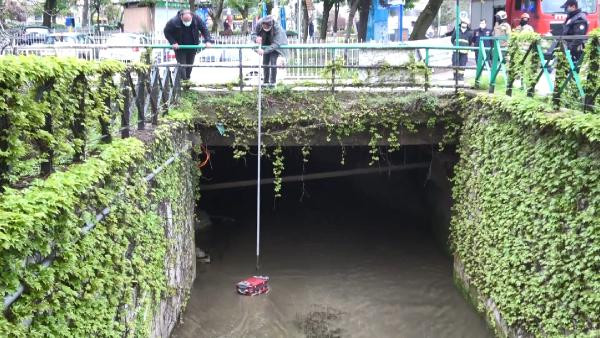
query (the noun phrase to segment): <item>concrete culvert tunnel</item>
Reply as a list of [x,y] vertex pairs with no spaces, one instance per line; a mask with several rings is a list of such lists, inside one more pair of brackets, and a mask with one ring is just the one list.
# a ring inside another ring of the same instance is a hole
[[[283,183],[282,197],[275,199],[272,184],[262,185],[261,273],[270,276],[271,291],[265,295],[246,297],[235,293],[235,282],[255,274],[256,186],[202,191],[203,186],[256,179],[256,156],[247,156],[246,160],[234,160],[231,147],[211,147],[211,163],[203,169],[199,218],[210,217],[211,225],[197,231],[197,246],[211,254],[211,264],[197,263],[197,275],[187,307],[173,336],[178,337],[486,337],[491,335],[484,321],[462,295],[453,283],[451,258],[446,247],[450,206],[450,191],[445,170],[452,168],[447,162],[430,167],[431,157],[453,156],[454,151],[448,148],[443,154],[435,153],[430,146],[403,146],[398,152],[389,153],[383,147],[381,160],[372,167],[424,164],[394,171]],[[369,168],[369,147],[313,147],[308,162],[303,163],[300,147],[284,147],[285,163],[284,176]],[[263,178],[272,177],[272,162],[266,159],[263,163]],[[341,153],[345,153],[345,165],[340,165]]]

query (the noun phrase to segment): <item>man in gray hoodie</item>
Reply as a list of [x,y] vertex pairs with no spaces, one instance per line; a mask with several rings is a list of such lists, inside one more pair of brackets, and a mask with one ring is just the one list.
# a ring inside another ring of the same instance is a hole
[[277,59],[280,55],[285,56],[285,50],[279,47],[288,43],[286,33],[277,21],[276,23],[272,15],[264,17],[258,21],[256,27],[253,31],[251,37],[254,42],[261,45],[263,47],[258,50],[259,55],[263,55],[264,77],[264,83],[276,84],[277,67],[276,69]]

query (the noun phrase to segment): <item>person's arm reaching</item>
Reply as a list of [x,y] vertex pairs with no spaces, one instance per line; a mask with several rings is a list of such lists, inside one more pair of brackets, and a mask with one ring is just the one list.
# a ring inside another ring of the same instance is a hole
[[173,49],[178,49],[178,43],[176,42],[175,35],[175,29],[176,29],[173,23],[172,23],[170,19],[165,26],[164,31],[164,35],[171,46],[172,44]]

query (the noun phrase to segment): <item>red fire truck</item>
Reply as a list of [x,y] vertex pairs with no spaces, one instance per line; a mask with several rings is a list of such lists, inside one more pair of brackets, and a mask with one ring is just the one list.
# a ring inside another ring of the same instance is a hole
[[[565,0],[506,0],[506,10],[509,22],[513,28],[519,25],[521,15],[527,12],[530,16],[529,23],[537,33],[544,35],[549,33],[553,35],[559,35],[562,31],[562,26],[566,18],[566,14],[561,6],[564,4]],[[589,28],[588,32],[599,26],[599,15],[600,7],[599,0],[578,0],[579,7],[582,11],[587,13],[587,19],[589,23]]]

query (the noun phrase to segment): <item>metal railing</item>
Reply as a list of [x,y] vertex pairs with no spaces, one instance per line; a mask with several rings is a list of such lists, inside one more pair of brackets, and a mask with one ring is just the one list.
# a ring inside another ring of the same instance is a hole
[[[126,138],[137,132],[158,124],[160,117],[166,114],[171,106],[177,102],[181,92],[181,69],[173,65],[145,69],[140,67],[128,68],[123,73],[73,74],[58,74],[54,76],[71,76],[73,89],[80,85],[87,88],[81,93],[75,90],[66,96],[64,105],[77,103],[76,113],[66,107],[56,106],[48,96],[57,95],[53,91],[53,79],[22,80],[20,86],[10,89],[28,95],[35,95],[37,103],[51,107],[50,111],[45,114],[45,121],[29,124],[25,127],[7,129],[0,137],[0,152],[10,154],[13,150],[8,139],[15,139],[26,143],[27,152],[17,159],[4,155],[0,157],[0,193],[9,185],[17,187],[27,183],[31,178],[45,177],[60,167],[81,161],[93,153],[99,144],[112,142],[114,137]],[[85,112],[91,95],[96,95],[107,82],[118,89],[118,95],[106,98],[102,103],[106,115],[93,119]],[[29,135],[43,129],[51,136],[60,135],[62,141],[69,145],[67,150],[55,149],[48,144],[48,140],[30,139]],[[23,110],[15,100],[7,99],[0,113],[0,126],[10,126],[16,123],[8,112],[15,110]],[[73,116],[52,117],[54,108],[69,111]],[[39,162],[37,170],[33,167]]]
[[[595,103],[600,94],[596,86],[600,49],[600,42],[598,37],[591,37],[587,36],[571,36],[541,37],[527,41],[507,42],[519,44],[511,50],[501,46],[502,42],[507,38],[482,38],[478,47],[477,69],[475,79],[475,88],[480,88],[483,72],[488,71],[490,75],[487,85],[490,93],[494,92],[498,83],[498,75],[503,74],[506,94],[510,97],[515,89],[523,89],[527,96],[532,97],[537,94],[552,95],[552,101],[556,107],[580,103],[584,111],[592,109],[598,111],[598,107]],[[566,64],[566,77],[556,75],[556,71],[558,58]],[[568,99],[562,97],[569,86],[573,88],[571,95],[576,96]],[[592,53],[595,49],[596,55],[586,55],[583,50],[588,44]],[[538,88],[542,82],[546,86],[546,90],[541,92]],[[528,68],[534,74],[525,74],[524,68]],[[577,55],[573,55],[574,45],[578,46]],[[516,80],[521,80],[520,87],[515,88]],[[492,47],[485,47],[486,42],[491,43]]]
[[[387,75],[391,75],[395,69],[398,76],[409,75],[407,81],[386,81],[381,74],[377,75],[381,81],[375,81],[374,86],[397,86],[422,87],[426,89],[432,86],[458,88],[466,87],[456,77],[452,78],[453,83],[449,83],[445,78],[435,82],[430,77],[430,73],[435,71],[437,75],[444,72],[452,77],[452,72],[461,71],[467,69],[475,69],[475,67],[443,66],[429,64],[429,56],[431,51],[455,51],[460,50],[475,51],[476,47],[462,47],[425,45],[413,46],[401,44],[350,43],[348,44],[309,44],[295,45],[291,44],[280,47],[283,51],[291,56],[284,65],[270,66],[262,66],[266,68],[276,68],[286,71],[285,80],[326,80],[335,90],[335,86],[341,85],[366,86],[368,81],[368,70],[376,70],[387,71]],[[211,49],[216,50],[235,51],[228,54],[239,56],[228,60],[233,61],[227,64],[209,63],[202,62],[192,65],[180,67],[207,68],[238,68],[237,85],[241,88],[246,85],[245,76],[246,70],[259,68],[260,58],[255,58],[253,63],[247,63],[243,56],[244,51],[257,50],[259,46],[255,44],[247,44],[235,45],[213,45]],[[189,45],[178,47],[184,50],[200,50],[205,49],[205,45]],[[154,45],[149,47],[153,49],[170,49],[170,45]],[[421,81],[415,81],[415,75],[422,77]],[[389,80],[394,77],[388,76]]]

